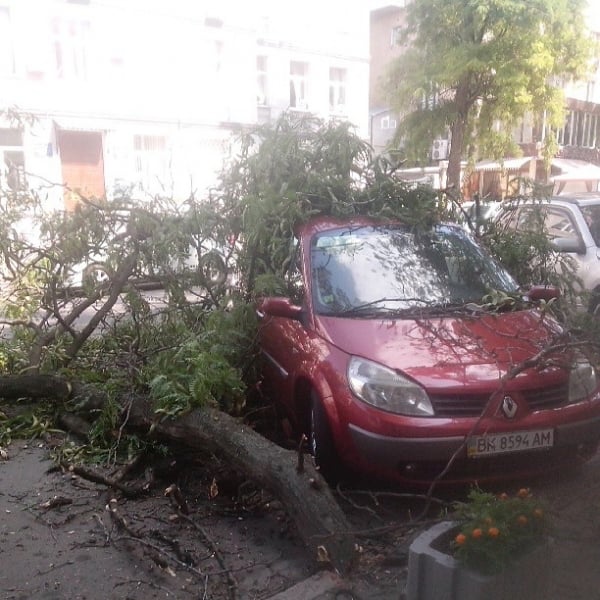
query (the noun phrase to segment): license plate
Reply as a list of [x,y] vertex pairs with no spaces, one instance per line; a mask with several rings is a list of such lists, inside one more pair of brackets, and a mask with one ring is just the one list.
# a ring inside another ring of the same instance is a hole
[[554,433],[553,429],[544,429],[540,430],[524,431],[496,434],[489,434],[478,436],[473,436],[468,439],[467,448],[467,453],[468,457],[476,457],[531,450],[552,447],[554,443]]

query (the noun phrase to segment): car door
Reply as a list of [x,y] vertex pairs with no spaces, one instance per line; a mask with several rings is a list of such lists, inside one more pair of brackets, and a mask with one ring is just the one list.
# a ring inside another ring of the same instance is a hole
[[288,296],[293,303],[303,307],[303,312],[296,318],[268,315],[258,311],[259,323],[259,342],[263,388],[267,395],[277,402],[284,405],[289,412],[293,412],[294,383],[299,372],[305,363],[310,344],[307,326],[307,307],[304,282],[299,250],[297,246],[294,258],[285,277],[285,286]]
[[577,222],[574,218],[572,213],[568,209],[561,206],[557,206],[548,205],[542,207],[542,212],[544,220],[544,227],[549,239],[556,243],[558,247],[581,248],[580,252],[563,252],[571,257],[570,265],[568,266],[559,260],[557,263],[557,272],[563,271],[567,268],[572,268],[575,276],[583,281],[587,270],[585,259],[586,250],[584,241]]
[[[584,282],[584,288],[587,268],[585,259],[586,253],[585,242],[580,227],[571,210],[564,206],[549,204],[542,204],[521,206],[517,209],[516,218],[512,222],[514,228],[518,231],[539,231],[541,226],[548,237],[557,247],[558,252],[555,256],[554,262],[551,266],[555,272],[567,276],[572,275]],[[578,248],[577,252],[565,250],[567,248]],[[568,256],[570,260],[564,260],[560,255]],[[575,283],[575,289],[580,286]]]

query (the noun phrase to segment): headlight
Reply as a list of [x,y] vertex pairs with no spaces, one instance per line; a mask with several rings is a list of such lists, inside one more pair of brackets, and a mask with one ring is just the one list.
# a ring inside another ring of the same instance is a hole
[[584,358],[578,358],[572,367],[569,380],[569,402],[572,403],[582,400],[590,396],[597,386],[596,369]]
[[422,387],[394,371],[376,363],[356,357],[351,357],[348,369],[348,378],[350,387],[354,394],[364,401],[380,409],[398,414],[414,416],[434,416],[434,411],[428,396]]

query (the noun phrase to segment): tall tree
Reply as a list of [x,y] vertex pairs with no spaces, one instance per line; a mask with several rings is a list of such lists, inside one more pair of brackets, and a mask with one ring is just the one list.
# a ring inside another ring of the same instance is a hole
[[[424,158],[436,136],[450,130],[451,138],[448,171],[448,185],[460,190],[460,160],[466,156],[475,156],[478,147],[481,154],[498,158],[515,149],[511,135],[513,127],[527,114],[543,120],[546,127],[561,127],[564,117],[564,94],[558,82],[582,77],[588,68],[593,48],[591,41],[585,34],[584,13],[586,0],[413,0],[407,7],[407,25],[402,38],[407,50],[390,66],[387,88],[392,104],[404,116],[399,131],[408,157],[414,160]],[[552,150],[549,136],[547,152]]]

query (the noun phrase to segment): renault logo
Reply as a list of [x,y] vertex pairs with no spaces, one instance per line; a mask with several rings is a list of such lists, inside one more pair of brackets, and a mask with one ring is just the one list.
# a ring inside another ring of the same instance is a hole
[[501,406],[502,411],[506,418],[511,419],[516,415],[518,408],[517,403],[509,396],[505,396],[502,401]]

